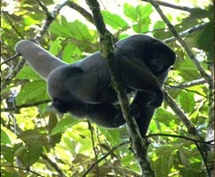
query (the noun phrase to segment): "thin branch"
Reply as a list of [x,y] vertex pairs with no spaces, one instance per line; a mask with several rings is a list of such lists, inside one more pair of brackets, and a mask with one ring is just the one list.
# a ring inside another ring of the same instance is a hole
[[92,15],[82,7],[77,4],[76,3],[72,1],[68,1],[66,5],[71,8],[75,10],[81,14],[83,16],[90,22],[93,24],[94,24],[94,21]]
[[22,40],[24,38],[20,32],[19,32],[13,24],[8,16],[8,12],[6,12],[2,11],[3,14],[5,18],[8,22],[12,28],[18,35]]
[[56,172],[59,172],[57,173],[61,176],[59,177],[65,177],[64,173],[63,172],[58,166],[58,164],[57,164],[50,159],[47,155],[43,154],[42,155],[41,154],[42,158],[48,162],[49,165],[50,163],[50,166],[54,168]]
[[105,158],[111,154],[120,147],[125,145],[130,143],[128,142],[130,141],[126,141],[122,143],[116,146],[115,146],[107,153],[102,157],[99,159],[94,163],[90,166],[84,174],[83,177],[85,177],[93,168],[99,164],[99,162],[100,162],[105,159]]
[[[179,36],[182,37],[186,36],[194,32],[204,29],[208,24],[209,23],[204,22],[206,23],[199,24],[186,30],[179,33]],[[174,37],[169,38],[162,41],[166,43],[167,43],[175,41],[177,39]]]
[[20,56],[22,55],[19,54],[15,54],[15,55],[3,61],[0,65],[0,66],[7,63],[8,62],[15,59]]
[[51,102],[51,100],[44,100],[37,102],[33,103],[29,103],[20,105],[16,105],[15,107],[3,108],[2,107],[0,111],[3,112],[15,111],[23,108],[31,107],[38,106],[38,105],[45,104]]
[[48,17],[50,14],[47,8],[44,3],[39,0],[35,0],[42,9],[46,14]]
[[148,138],[156,136],[172,137],[176,138],[180,138],[195,142],[207,144],[212,145],[212,144],[214,141],[215,140],[207,141],[195,139],[188,137],[180,135],[167,134],[161,133],[155,134],[157,133],[153,134],[155,133],[151,134],[150,134],[145,137]]
[[187,53],[189,57],[193,62],[196,66],[199,72],[200,72],[202,76],[202,78],[203,76],[209,85],[212,81],[211,77],[205,72],[204,68],[203,68],[195,57],[191,50],[186,43],[182,39],[178,33],[175,29],[174,27],[167,18],[162,11],[159,6],[156,2],[157,1],[152,0],[148,0],[157,11],[164,22],[165,22],[169,29]]
[[168,87],[172,88],[187,88],[198,85],[205,84],[206,82],[204,78],[200,78],[202,79],[197,79],[189,82],[181,83],[177,85],[171,86]]
[[18,62],[18,63],[12,71],[8,74],[4,80],[3,82],[2,80],[1,90],[5,89],[11,82],[13,79],[13,77],[14,79],[20,70],[21,70],[25,63],[25,60],[24,59]]
[[[191,8],[184,6],[180,6],[173,4],[161,1],[154,0],[154,2],[155,2],[160,5],[163,6],[175,9],[184,11],[191,12],[196,9],[198,8]],[[150,0],[141,0],[145,2],[150,2]]]
[[38,41],[38,39],[39,41],[42,37],[46,32],[51,24],[56,18],[62,8],[66,5],[67,1],[68,0],[65,0],[55,6],[51,14],[48,11],[39,0],[37,0],[37,1],[42,8],[43,9],[44,9],[47,17],[46,16],[46,20],[45,22],[41,28],[40,32],[34,37],[34,40]]
[[[90,131],[91,137],[91,139],[93,150],[95,157],[96,162],[98,160],[98,156],[95,143],[94,136],[94,132],[93,134],[94,131],[90,121],[87,119],[88,126]],[[96,168],[97,176],[101,176],[99,174],[99,168],[97,164]]]
[[2,167],[8,168],[12,168],[21,170],[25,172],[26,174],[26,171],[31,173],[39,177],[46,177],[41,175],[40,174],[29,169],[26,169],[21,167],[10,165],[12,166],[4,165],[6,166],[2,165]]
[[168,93],[164,91],[165,100],[166,102],[180,119],[184,124],[186,127],[188,132],[194,136],[199,138],[197,139],[203,140],[201,136],[199,134],[197,130],[193,124],[189,119],[184,113],[180,107],[179,107],[175,101]]

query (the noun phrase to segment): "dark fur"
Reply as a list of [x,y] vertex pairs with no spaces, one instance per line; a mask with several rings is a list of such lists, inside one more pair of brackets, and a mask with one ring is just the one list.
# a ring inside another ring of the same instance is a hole
[[[21,44],[17,46],[17,51],[23,55],[31,66],[48,81],[48,92],[53,101],[53,105],[59,112],[64,113],[69,112],[77,117],[87,117],[99,125],[110,128],[113,127],[119,127],[125,123],[120,109],[118,103],[117,97],[111,86],[111,78],[107,62],[98,52],[76,63],[69,65],[58,61],[54,56],[50,55],[44,50],[34,44],[27,42],[28,46],[23,44],[26,48],[30,45],[32,50],[42,51],[46,54],[45,57],[39,60],[46,60],[46,63],[43,63],[40,67],[34,60],[36,56],[31,56],[34,54],[29,54],[26,50],[22,50]],[[117,43],[114,50],[116,65],[116,70],[118,78],[123,83],[128,94],[134,92],[135,96],[133,101],[130,106],[130,114],[135,117],[142,137],[144,137],[147,131],[150,122],[156,108],[160,106],[163,100],[162,85],[168,74],[169,69],[175,60],[175,54],[171,49],[161,42],[151,37],[140,34],[131,36]],[[54,61],[55,65],[49,67]],[[47,73],[46,69],[50,70]]]

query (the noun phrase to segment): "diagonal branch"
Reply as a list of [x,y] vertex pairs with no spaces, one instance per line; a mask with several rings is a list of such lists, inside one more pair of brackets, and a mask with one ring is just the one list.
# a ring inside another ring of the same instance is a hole
[[[160,5],[171,8],[184,11],[191,12],[196,9],[198,8],[191,8],[184,6],[180,6],[166,2],[154,0],[154,2],[155,2]],[[145,2],[150,2],[150,0],[141,0]]]
[[77,4],[76,3],[72,1],[68,1],[67,4],[67,6],[77,11],[78,12],[83,16],[90,22],[93,24],[94,24],[94,21],[92,15],[82,7]]

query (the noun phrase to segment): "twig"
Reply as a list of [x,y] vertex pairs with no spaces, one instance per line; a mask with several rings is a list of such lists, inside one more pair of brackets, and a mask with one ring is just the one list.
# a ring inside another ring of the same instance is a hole
[[9,168],[14,168],[15,170],[15,168],[20,170],[25,171],[26,174],[26,170],[27,171],[39,177],[46,177],[41,175],[40,174],[33,171],[29,169],[26,169],[21,167],[10,165],[12,166],[4,165],[6,166],[2,165],[2,167]]
[[51,167],[52,167],[56,170],[54,171],[57,171],[60,176],[61,177],[65,177],[64,173],[63,172],[58,166],[58,164],[57,164],[50,159],[47,155],[43,154],[42,155],[41,154],[42,158],[48,162],[49,165],[50,163]]
[[[98,156],[95,143],[94,136],[92,135],[94,135],[93,131],[94,133],[93,128],[90,121],[88,119],[87,121],[91,136],[91,140],[94,154],[95,156],[95,160],[97,161],[98,160]],[[97,164],[96,168],[97,176],[101,176],[99,174],[99,168]]]
[[18,35],[22,40],[24,37],[22,35],[16,28],[8,17],[8,12],[6,12],[2,11],[2,12],[4,15],[4,16],[12,28]]
[[150,134],[145,137],[148,138],[156,136],[172,137],[176,138],[180,138],[195,142],[207,144],[212,145],[212,144],[214,141],[215,140],[207,141],[195,139],[188,137],[180,135],[166,134],[162,133],[158,134],[160,133],[155,134],[157,133],[153,134],[155,133],[151,134]]
[[8,59],[7,59],[0,64],[0,66],[7,63],[8,62],[22,55],[18,54],[15,54],[15,55],[11,57]]
[[74,2],[72,1],[68,1],[66,5],[75,10],[81,14],[83,16],[90,22],[94,24],[94,21],[92,15],[87,11],[83,8]]
[[[202,29],[208,25],[208,23],[201,23],[203,24],[199,24],[186,30],[179,33],[180,37],[183,37],[188,35],[192,33]],[[167,43],[175,41],[177,39],[174,37],[169,38],[162,41],[165,43]]]
[[124,142],[116,146],[115,146],[107,153],[102,157],[99,159],[94,163],[90,166],[90,169],[89,167],[85,173],[84,173],[83,177],[85,177],[93,168],[99,164],[99,162],[100,162],[105,159],[105,158],[111,154],[117,149],[122,146],[127,145],[125,144],[129,144],[129,141],[125,141],[127,142]]
[[16,105],[15,109],[14,107],[6,108],[1,108],[1,112],[6,112],[18,110],[22,108],[32,107],[37,106],[43,104],[49,103],[51,100],[43,100],[38,102],[25,104],[20,105]]
[[[166,2],[154,0],[156,1],[153,1],[160,5],[175,9],[184,11],[191,12],[196,9],[198,8],[191,8],[184,6],[180,6],[173,4],[171,4]],[[150,0],[141,0],[145,2],[150,2]]]
[[206,82],[204,78],[200,78],[202,79],[197,79],[189,82],[181,83],[177,85],[171,86],[168,87],[172,88],[187,88],[198,85],[205,84]]
[[45,22],[41,28],[40,32],[34,37],[34,40],[38,41],[38,39],[39,41],[46,32],[53,21],[54,19],[55,21],[56,17],[62,8],[66,5],[67,1],[67,0],[62,1],[61,3],[57,4],[51,14],[50,14],[46,8],[45,9],[42,2],[41,4],[39,0],[37,0],[37,1],[42,8],[43,10],[44,8],[47,18],[46,16],[46,20]]
[[188,132],[194,136],[199,138],[197,139],[203,140],[201,136],[199,134],[197,130],[193,124],[180,108],[175,101],[168,93],[164,91],[165,100],[167,104],[168,104],[178,117],[179,118],[180,118],[182,122],[183,122],[186,127]]

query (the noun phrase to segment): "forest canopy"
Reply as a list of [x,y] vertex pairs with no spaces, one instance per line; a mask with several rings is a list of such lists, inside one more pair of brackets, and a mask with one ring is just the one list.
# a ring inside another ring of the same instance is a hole
[[[15,46],[20,40],[27,39],[38,41],[40,45],[52,54],[67,63],[74,63],[104,48],[101,42],[102,32],[98,30],[96,15],[88,2],[83,0],[72,1],[48,0],[44,1],[38,0],[31,1],[23,0],[3,0],[1,11],[2,15],[1,34],[2,39],[1,48],[1,175],[6,177],[23,176],[42,176],[46,177],[53,176],[65,177],[74,176],[138,176],[177,177],[205,177],[213,175],[214,161],[213,143],[214,137],[214,11],[213,2],[208,0],[199,1],[195,0],[182,0],[158,1],[152,0],[114,0],[98,1],[100,9],[97,15],[101,13],[106,29],[110,32],[111,39],[116,42],[132,35],[141,33],[159,39],[176,53],[176,61],[170,70],[163,87],[165,99],[161,107],[157,108],[150,124],[146,138],[137,143],[138,137],[129,132],[126,126],[114,129],[107,129],[97,125],[86,119],[77,119],[69,114],[59,114],[50,107],[52,101],[47,93],[47,83],[37,75],[21,56],[14,51]],[[143,152],[142,158],[136,154],[138,145],[144,146],[138,151]],[[140,161],[147,165],[141,166]]]

